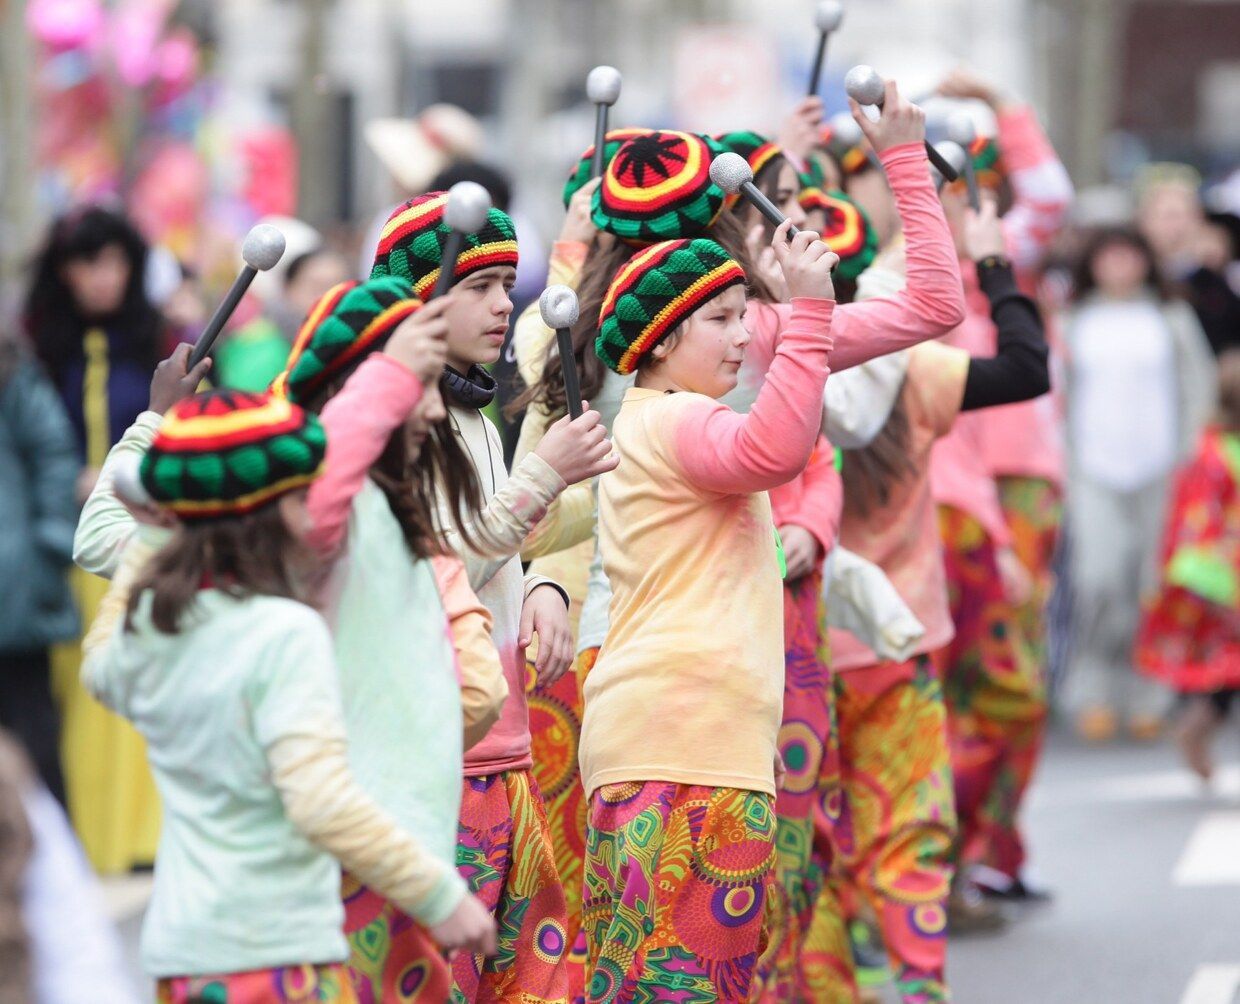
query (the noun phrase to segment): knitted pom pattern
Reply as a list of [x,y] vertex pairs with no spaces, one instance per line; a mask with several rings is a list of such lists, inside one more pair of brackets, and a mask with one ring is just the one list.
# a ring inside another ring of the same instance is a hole
[[643,356],[700,307],[733,285],[746,283],[746,276],[739,264],[717,243],[708,239],[683,239],[656,244],[638,253],[620,269],[608,290],[600,311],[599,333],[596,340],[596,354],[613,370],[622,375],[634,372]]

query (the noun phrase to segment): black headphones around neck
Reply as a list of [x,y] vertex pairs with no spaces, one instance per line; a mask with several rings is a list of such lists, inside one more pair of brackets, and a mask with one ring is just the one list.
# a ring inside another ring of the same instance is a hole
[[474,363],[464,375],[450,366],[445,366],[440,381],[441,390],[449,399],[451,403],[463,407],[480,410],[488,406],[495,398],[497,391],[497,384],[494,378],[480,366]]

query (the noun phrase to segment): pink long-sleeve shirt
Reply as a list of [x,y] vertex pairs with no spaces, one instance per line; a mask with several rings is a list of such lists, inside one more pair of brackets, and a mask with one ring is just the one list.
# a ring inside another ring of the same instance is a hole
[[774,523],[777,528],[789,525],[799,526],[810,532],[819,545],[820,559],[830,552],[839,533],[842,515],[843,489],[841,477],[834,464],[834,449],[824,436],[819,436],[805,469],[789,482],[771,489],[769,493]]
[[[1062,444],[1057,414],[1050,397],[961,415],[949,435],[935,444],[931,462],[931,485],[936,502],[957,508],[977,519],[997,546],[1007,546],[1011,539],[994,480],[996,475],[1007,474],[1046,478],[1057,483],[1062,479]],[[1037,265],[1057,231],[1072,198],[1072,185],[1030,107],[1015,107],[1000,113],[998,142],[1011,182],[1015,202],[1003,220],[1005,242],[1014,267],[1026,274]],[[972,262],[961,265],[968,316],[944,341],[977,356],[992,356],[997,349],[997,332],[991,318],[989,302],[980,289]]]
[[802,472],[819,434],[822,391],[828,369],[834,302],[796,298],[766,381],[747,416],[703,395],[630,388],[612,429],[621,464],[599,481],[599,526],[604,566],[613,590],[610,626],[598,661],[587,678],[580,755],[583,783],[588,794],[606,783],[652,780],[731,787],[775,794],[773,765],[783,697],[783,599],[768,491]]

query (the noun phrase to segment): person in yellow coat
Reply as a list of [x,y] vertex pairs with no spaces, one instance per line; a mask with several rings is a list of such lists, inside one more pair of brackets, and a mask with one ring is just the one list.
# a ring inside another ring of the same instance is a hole
[[[53,224],[25,304],[24,322],[36,352],[57,387],[76,434],[82,468],[77,487],[79,503],[97,489],[109,492],[106,479],[99,475],[111,450],[147,408],[149,383],[165,345],[162,318],[145,293],[146,244],[126,217],[102,207],[85,207],[71,211]],[[102,873],[122,872],[153,862],[159,833],[159,799],[147,765],[144,745],[136,730],[89,697],[79,684],[80,643],[76,638],[52,650],[52,677],[62,716],[61,752],[68,807],[73,824],[92,864]],[[88,627],[108,584],[79,565],[72,573],[72,584],[84,627]]]

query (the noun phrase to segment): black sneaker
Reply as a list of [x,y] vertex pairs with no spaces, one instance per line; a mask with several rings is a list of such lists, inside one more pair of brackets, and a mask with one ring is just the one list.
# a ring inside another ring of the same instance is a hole
[[866,988],[880,986],[889,982],[892,978],[888,965],[888,960],[877,929],[863,920],[855,919],[849,922],[848,930],[856,978],[859,987]]
[[1013,878],[1001,872],[985,866],[976,866],[969,871],[970,882],[988,899],[998,902],[1006,902],[1021,905],[1034,905],[1048,903],[1054,898],[1051,889],[1028,880],[1023,874]]

